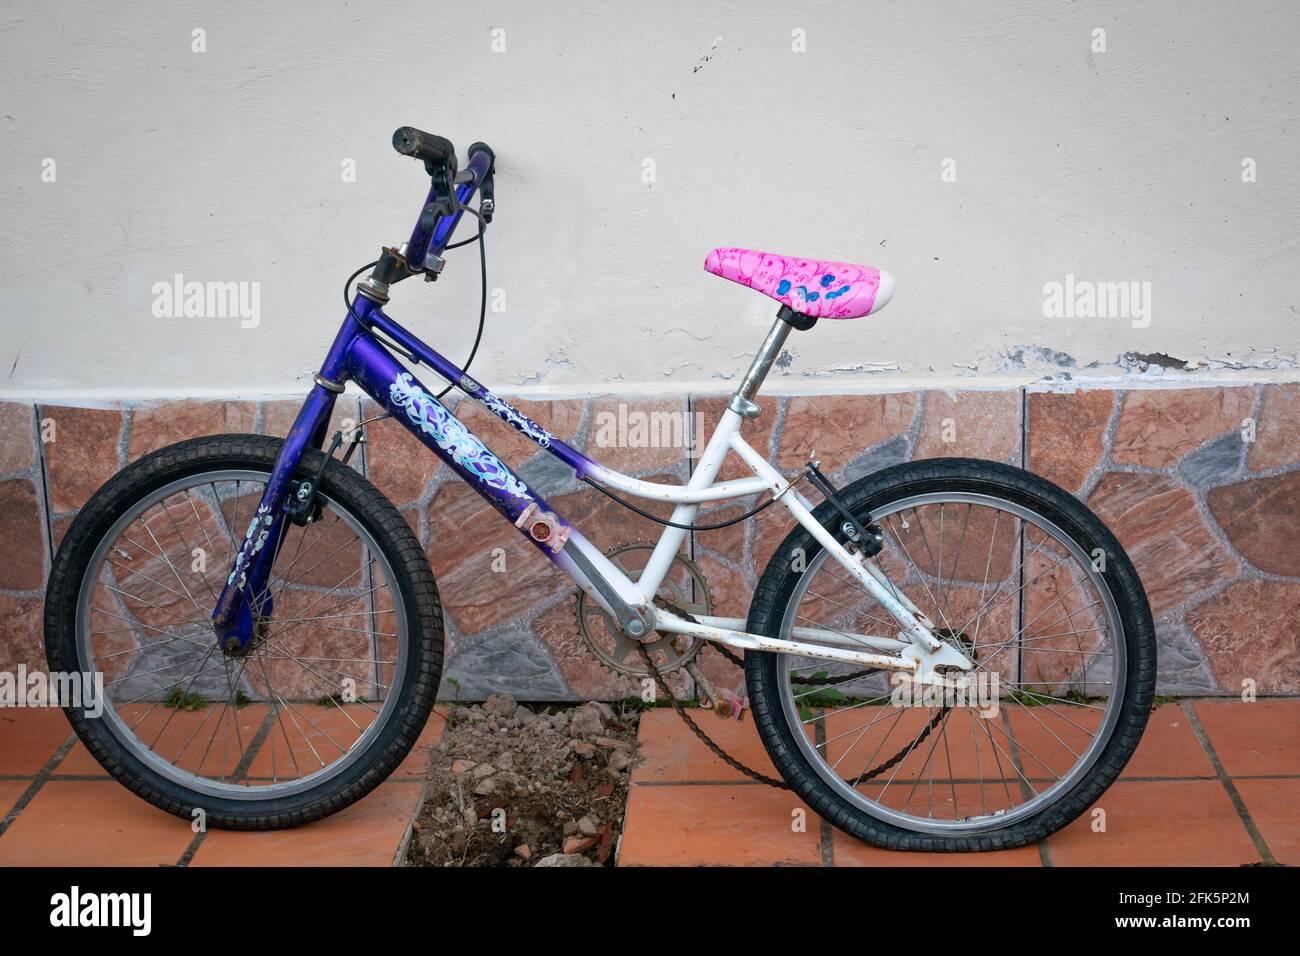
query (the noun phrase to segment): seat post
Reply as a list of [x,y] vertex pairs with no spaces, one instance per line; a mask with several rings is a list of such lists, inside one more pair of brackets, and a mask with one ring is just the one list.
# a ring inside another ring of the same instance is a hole
[[780,352],[792,328],[791,324],[779,314],[773,325],[727,406],[745,419],[754,419],[760,414],[760,408],[753,400]]

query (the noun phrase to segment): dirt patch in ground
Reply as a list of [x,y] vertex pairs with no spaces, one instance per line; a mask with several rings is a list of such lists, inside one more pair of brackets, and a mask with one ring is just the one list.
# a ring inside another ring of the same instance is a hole
[[442,740],[431,748],[430,785],[411,838],[407,862],[417,866],[611,866],[626,807],[629,772],[635,761],[638,712],[592,701],[575,707],[531,709],[502,694],[477,705],[453,707]]

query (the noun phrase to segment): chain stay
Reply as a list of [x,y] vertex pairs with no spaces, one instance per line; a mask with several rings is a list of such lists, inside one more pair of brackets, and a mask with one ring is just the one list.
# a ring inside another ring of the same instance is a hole
[[[749,767],[733,757],[710,737],[693,719],[672,692],[645,647],[641,645],[638,650],[647,668],[669,700],[675,712],[691,731],[716,756],[733,769],[752,780],[780,789],[791,790],[790,785],[785,781],[767,776]],[[913,741],[875,768],[848,782],[855,787],[884,773],[896,765],[921,744],[945,717],[950,707],[946,705],[935,713]],[[835,678],[800,678],[799,683],[811,686],[835,686],[877,673],[879,669],[867,669]],[[690,613],[662,597],[655,597],[654,604],[694,623],[698,623]],[[724,645],[713,642],[712,647],[731,663],[743,669],[746,661]]]

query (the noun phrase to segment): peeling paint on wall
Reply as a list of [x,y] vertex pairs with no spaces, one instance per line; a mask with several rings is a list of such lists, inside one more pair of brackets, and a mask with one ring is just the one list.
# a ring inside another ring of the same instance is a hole
[[[1,390],[8,396],[87,400],[157,396],[302,394],[343,317],[338,288],[353,267],[409,234],[427,185],[419,165],[391,152],[391,130],[410,123],[450,137],[461,149],[480,139],[497,151],[496,216],[486,238],[490,308],[475,375],[519,394],[589,394],[610,388],[674,396],[736,380],[773,320],[774,302],[702,271],[709,249],[728,244],[882,267],[898,278],[897,294],[881,314],[802,332],[772,387],[794,390],[1004,386],[1065,378],[1285,381],[1300,378],[1297,302],[1300,123],[1286,120],[1296,86],[1300,17],[1240,18],[1227,44],[1217,5],[1094,0],[1096,21],[1124,23],[1125,41],[1091,57],[1073,5],[1048,5],[1026,18],[1021,0],[955,5],[940,18],[922,4],[881,4],[867,19],[851,0],[829,0],[806,25],[807,53],[791,49],[791,13],[786,5],[712,6],[670,0],[654,14],[565,0],[512,10],[510,53],[447,34],[449,19],[412,0],[395,4],[404,29],[385,36],[383,58],[359,54],[349,11],[296,0],[268,6],[241,0],[203,14],[220,47],[199,57],[160,26],[154,3],[126,0],[112,5],[57,5],[6,24],[6,131],[0,156],[14,190],[5,218],[16,241],[0,247],[0,291],[14,320],[0,323]],[[477,250],[454,250],[438,283],[397,286],[388,311],[454,359],[467,355],[480,307]],[[261,282],[260,326],[151,314],[151,285],[178,272],[204,282]],[[1071,275],[1151,285],[1149,316],[1045,316],[1043,287]],[[441,79],[425,100],[388,97],[393,62],[426,62],[436,49]],[[61,160],[56,182],[41,182],[41,158],[69,127],[97,146],[94,161]],[[66,262],[67,223],[78,223],[77,269],[49,278],[32,263]],[[1241,180],[1242,155],[1258,161],[1258,181]],[[354,181],[340,181],[339,161],[355,159]],[[644,160],[654,160],[655,189],[641,180]],[[956,179],[940,178],[945,159],[955,161]]]

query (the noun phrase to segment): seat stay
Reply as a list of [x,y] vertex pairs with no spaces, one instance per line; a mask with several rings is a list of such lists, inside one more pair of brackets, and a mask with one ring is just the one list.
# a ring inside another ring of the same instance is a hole
[[[736,648],[786,653],[909,673],[924,681],[938,679],[934,668],[939,665],[968,670],[973,666],[967,657],[932,634],[932,623],[918,612],[915,605],[878,570],[847,550],[816,518],[809,502],[740,435],[741,414],[727,407],[687,485],[687,489],[710,489],[727,455],[735,452],[794,517],[899,624],[898,636],[858,635],[827,628],[805,627],[793,628],[789,640],[746,632],[743,620],[708,616],[688,620],[675,613],[654,606],[654,599],[688,532],[685,528],[666,526],[636,583],[617,568],[615,572],[621,593],[630,585],[637,592],[639,609],[653,615],[654,629],[722,643]],[[681,525],[693,524],[700,503],[682,500],[673,511],[672,522]]]
[[811,504],[789,485],[782,475],[736,433],[732,433],[730,440],[731,447],[757,475],[769,481],[770,488],[801,526],[899,623],[903,636],[922,653],[934,654],[947,645],[931,632],[929,623],[916,614],[910,601],[904,601],[900,591],[887,581],[869,571],[860,556],[849,552],[815,517]]

